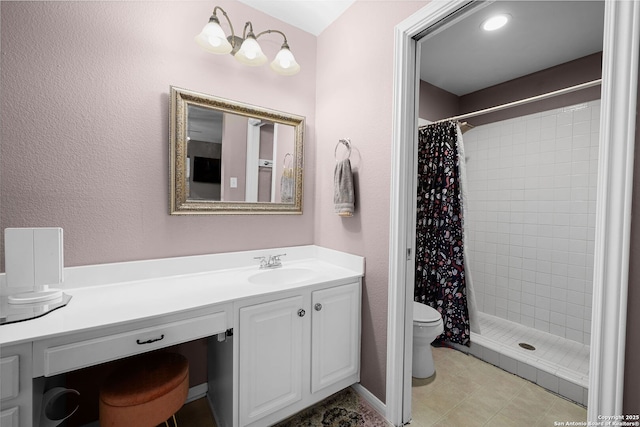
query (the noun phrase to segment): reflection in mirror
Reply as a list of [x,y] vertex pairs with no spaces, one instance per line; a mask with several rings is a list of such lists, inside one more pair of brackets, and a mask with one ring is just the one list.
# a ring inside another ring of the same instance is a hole
[[302,165],[304,117],[288,114],[177,88],[171,86],[171,214],[282,213],[302,213]]
[[188,119],[187,136],[187,154],[186,173],[188,189],[188,198],[195,200],[204,200],[221,201],[221,177],[222,133],[223,113],[193,105],[188,105],[187,110]]

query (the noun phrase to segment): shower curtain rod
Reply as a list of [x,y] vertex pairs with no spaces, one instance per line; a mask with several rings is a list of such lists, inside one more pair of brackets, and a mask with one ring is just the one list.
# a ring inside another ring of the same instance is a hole
[[[498,111],[505,109],[530,103],[573,92],[595,86],[600,85],[603,79],[597,79],[592,81],[565,88],[516,101],[511,102],[477,111],[436,121],[435,123],[454,120],[460,120],[481,115]],[[425,126],[419,127],[424,128]]]

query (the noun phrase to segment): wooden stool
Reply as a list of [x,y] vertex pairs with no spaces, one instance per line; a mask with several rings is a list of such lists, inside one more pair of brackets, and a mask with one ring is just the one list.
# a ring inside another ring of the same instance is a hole
[[158,352],[134,357],[121,366],[106,379],[100,390],[99,413],[101,427],[154,427],[164,422],[168,426],[167,420],[172,417],[175,425],[177,425],[174,414],[182,407],[187,397],[189,386],[189,372],[188,361],[180,354]]

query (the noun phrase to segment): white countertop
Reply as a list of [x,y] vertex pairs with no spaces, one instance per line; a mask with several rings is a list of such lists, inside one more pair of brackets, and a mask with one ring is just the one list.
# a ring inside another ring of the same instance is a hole
[[[219,304],[229,303],[243,299],[319,284],[358,278],[364,276],[364,258],[313,246],[303,246],[226,254],[179,258],[83,267],[71,273],[72,278],[63,291],[73,297],[68,305],[39,318],[0,326],[0,345],[7,345],[88,331],[148,319],[186,312]],[[248,277],[265,270],[259,270],[252,257],[286,252],[281,270],[302,268],[313,271],[313,277],[289,284],[252,284]],[[95,282],[89,286],[78,286],[82,280],[88,281],[98,272],[108,272],[120,278],[130,275],[138,280],[110,282],[102,275],[100,279],[105,283]],[[161,275],[150,269],[155,264],[169,265],[174,272],[182,270],[185,274]],[[202,271],[206,264],[211,264],[211,271]],[[194,258],[198,259],[198,266],[194,267]],[[235,268],[221,268],[225,264]],[[142,278],[145,274],[156,277]]]

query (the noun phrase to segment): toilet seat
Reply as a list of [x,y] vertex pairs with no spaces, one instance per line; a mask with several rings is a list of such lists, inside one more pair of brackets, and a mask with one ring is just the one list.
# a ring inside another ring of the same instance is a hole
[[435,323],[442,320],[441,314],[435,309],[430,306],[416,302],[414,300],[413,315],[413,321],[416,323],[427,324],[431,323]]

